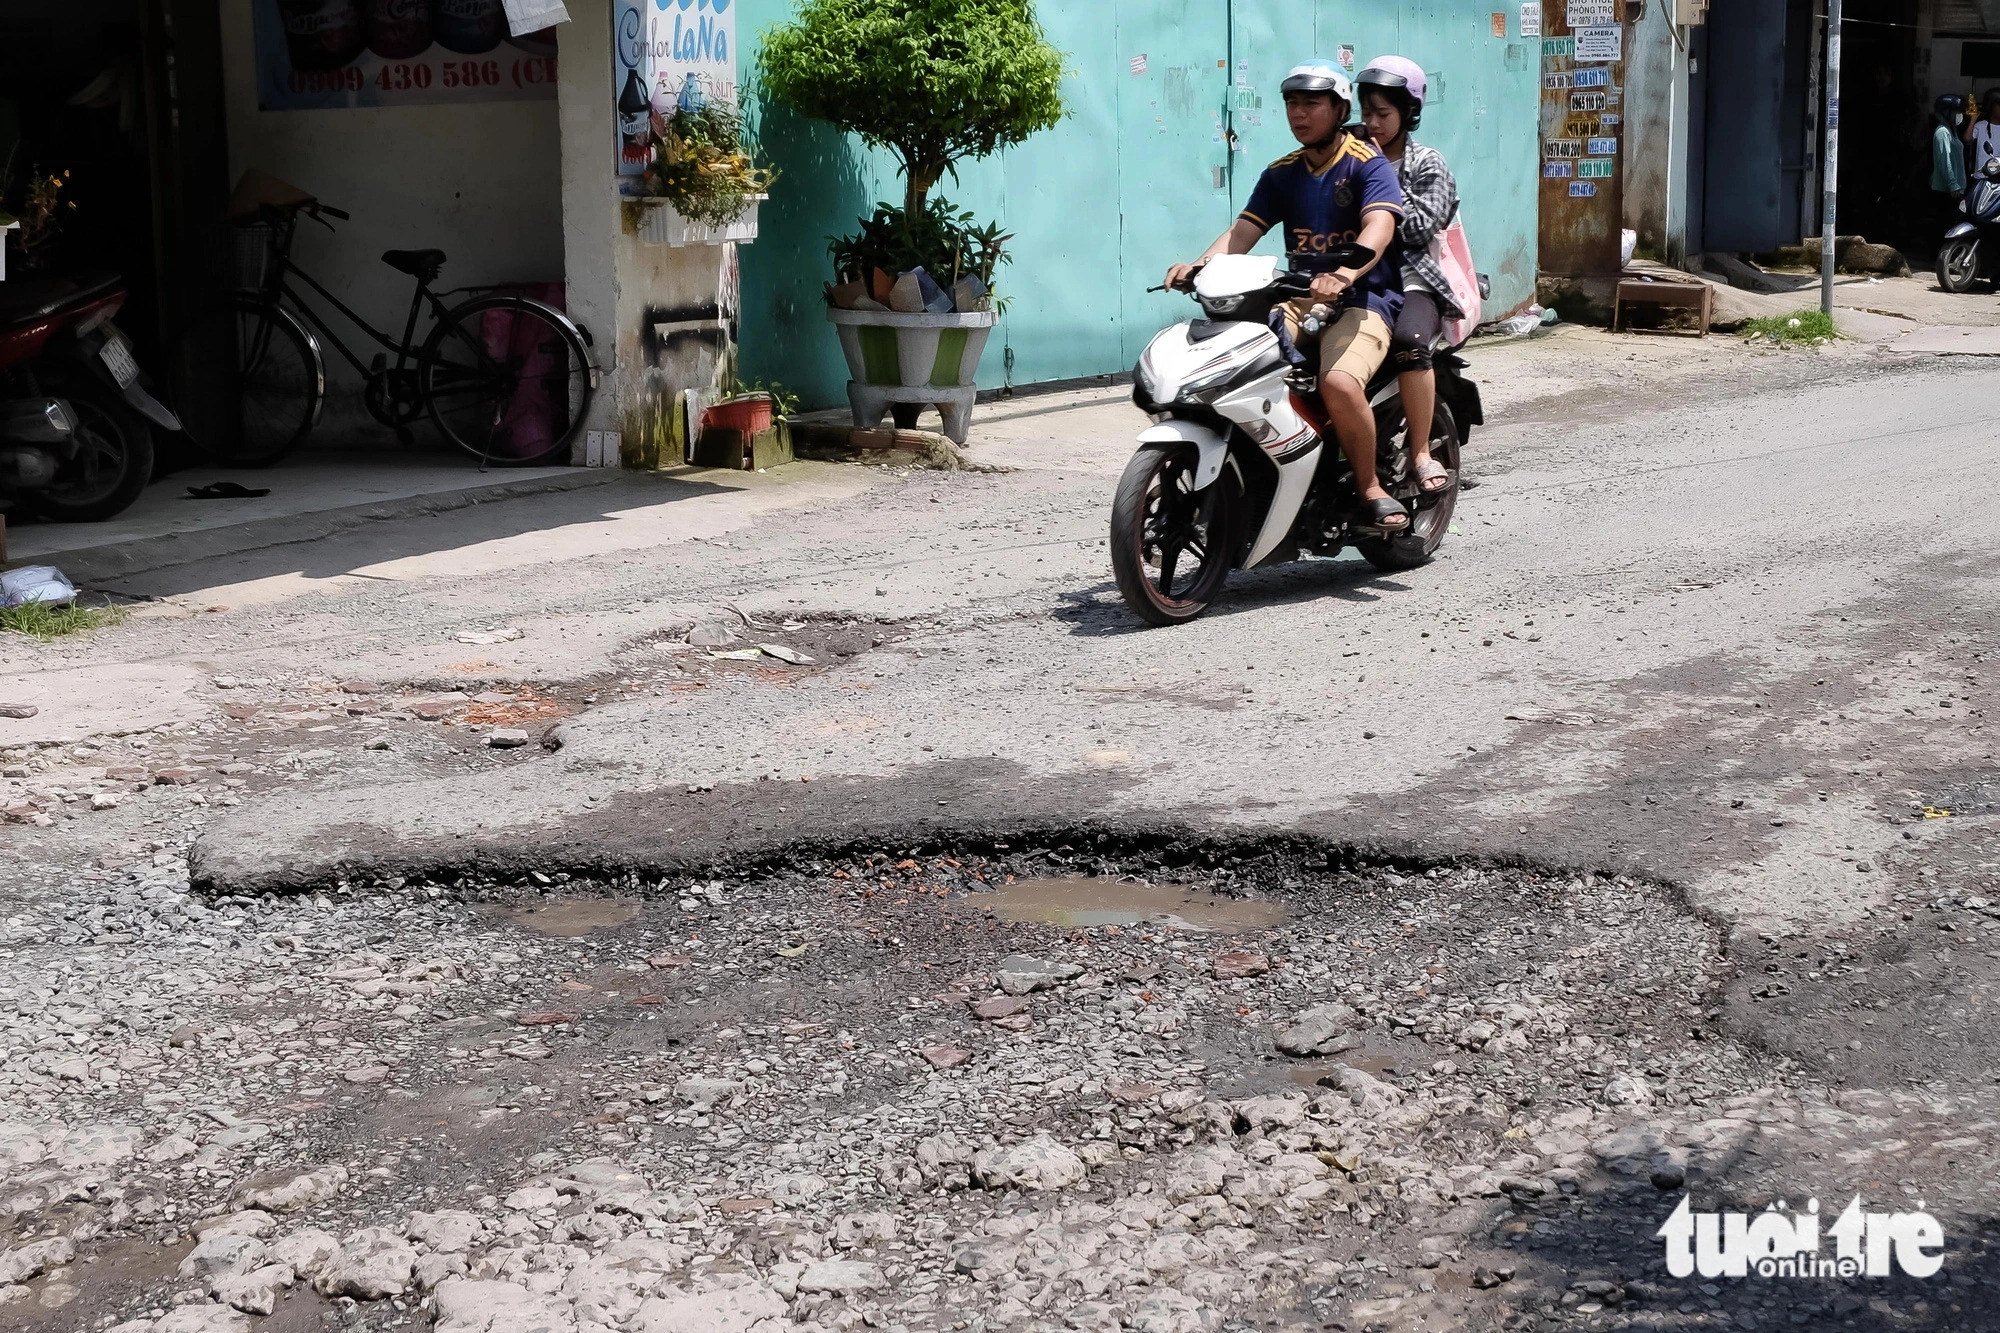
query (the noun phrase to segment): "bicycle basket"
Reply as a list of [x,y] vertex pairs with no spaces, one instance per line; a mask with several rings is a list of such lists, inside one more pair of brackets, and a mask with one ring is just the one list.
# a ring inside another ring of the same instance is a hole
[[277,241],[277,229],[269,223],[257,222],[235,227],[232,237],[232,283],[236,290],[243,292],[262,292],[272,277]]

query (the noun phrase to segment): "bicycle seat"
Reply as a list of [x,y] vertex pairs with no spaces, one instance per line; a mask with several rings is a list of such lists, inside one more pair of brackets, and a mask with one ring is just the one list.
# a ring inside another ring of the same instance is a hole
[[405,274],[425,278],[436,278],[446,259],[445,251],[437,249],[385,251],[381,257],[385,264]]

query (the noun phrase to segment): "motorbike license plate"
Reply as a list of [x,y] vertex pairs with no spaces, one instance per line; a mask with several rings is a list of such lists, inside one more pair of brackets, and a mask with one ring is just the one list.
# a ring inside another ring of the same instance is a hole
[[129,387],[139,379],[139,368],[124,343],[116,338],[106,340],[97,355],[111,374],[121,390]]

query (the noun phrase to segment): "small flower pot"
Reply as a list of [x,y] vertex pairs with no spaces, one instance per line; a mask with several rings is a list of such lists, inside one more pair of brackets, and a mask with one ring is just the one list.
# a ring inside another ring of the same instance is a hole
[[746,435],[753,436],[772,427],[774,416],[773,399],[764,395],[749,395],[717,403],[703,414],[703,426],[739,430]]

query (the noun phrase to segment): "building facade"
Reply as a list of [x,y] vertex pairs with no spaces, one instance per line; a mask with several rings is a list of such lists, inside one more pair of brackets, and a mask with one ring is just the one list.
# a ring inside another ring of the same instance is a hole
[[[624,438],[671,418],[683,390],[714,388],[737,360],[745,377],[783,382],[813,406],[843,402],[846,370],[824,311],[828,239],[901,189],[887,160],[825,127],[758,104],[753,78],[760,33],[794,12],[794,0],[529,0],[516,8],[556,8],[565,21],[526,35],[509,30],[496,0],[0,0],[0,70],[21,114],[0,103],[0,131],[72,166],[93,209],[77,235],[128,272],[147,354],[170,360],[178,328],[232,283],[233,239],[223,209],[234,181],[256,168],[353,214],[337,230],[300,229],[297,260],[378,327],[401,330],[411,281],[381,262],[385,249],[444,249],[444,287],[524,283],[552,293],[593,337],[599,378],[590,425],[623,439],[627,464],[646,465],[663,455]],[[1265,164],[1293,149],[1277,88],[1290,65],[1317,54],[1359,71],[1376,54],[1405,54],[1430,70],[1432,94],[1420,137],[1442,149],[1459,176],[1464,218],[1479,266],[1494,278],[1489,315],[1525,304],[1535,294],[1540,4],[1508,0],[1433,0],[1388,6],[1352,0],[1041,0],[1038,15],[1070,67],[1062,125],[987,161],[968,163],[937,192],[1016,233],[999,290],[1009,301],[979,376],[984,389],[1125,372],[1156,330],[1185,315],[1180,300],[1144,290],[1227,227]],[[751,245],[648,245],[618,195],[622,24],[635,9],[651,20],[727,27],[729,61],[767,155],[783,170]],[[367,438],[358,377],[335,362],[324,440]]]

